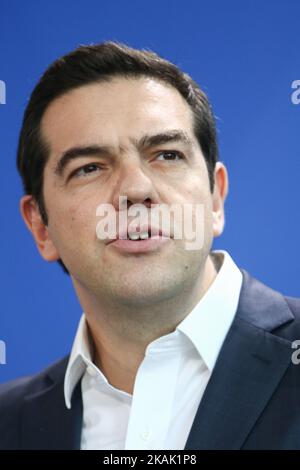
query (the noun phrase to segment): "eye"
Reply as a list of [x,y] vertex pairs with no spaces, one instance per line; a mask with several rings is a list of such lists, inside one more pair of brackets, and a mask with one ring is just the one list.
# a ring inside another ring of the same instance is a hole
[[[178,161],[183,159],[184,158],[182,154],[180,152],[174,151],[163,151],[159,153],[157,157],[157,160],[164,161]],[[162,159],[159,157],[163,156],[164,158]]]
[[93,173],[97,170],[100,170],[99,164],[95,163],[92,163],[85,165],[77,169],[73,172],[71,173],[70,178],[73,177],[81,177],[81,176],[85,177],[89,174]]

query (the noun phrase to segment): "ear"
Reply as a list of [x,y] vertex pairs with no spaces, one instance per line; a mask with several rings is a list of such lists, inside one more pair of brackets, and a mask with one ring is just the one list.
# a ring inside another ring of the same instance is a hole
[[221,162],[217,162],[215,167],[214,176],[214,189],[212,198],[213,204],[213,233],[214,237],[221,235],[223,231],[225,223],[224,204],[227,196],[228,190],[228,178],[227,171],[225,165]]
[[39,252],[44,259],[48,261],[57,261],[60,257],[49,235],[47,227],[42,220],[42,219],[38,205],[32,195],[26,195],[21,198],[20,203],[20,211],[23,219],[28,228],[32,234]]

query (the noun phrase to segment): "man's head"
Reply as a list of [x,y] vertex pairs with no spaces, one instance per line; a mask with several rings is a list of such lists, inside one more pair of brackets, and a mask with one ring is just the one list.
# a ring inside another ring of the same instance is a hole
[[[136,298],[146,283],[145,298],[163,290],[166,295],[190,282],[203,266],[210,250],[212,239],[222,232],[224,221],[223,205],[227,191],[227,179],[225,167],[218,160],[214,119],[207,98],[194,81],[175,66],[151,52],[132,49],[112,42],[94,46],[82,47],[55,62],[45,73],[33,92],[25,113],[18,149],[18,168],[22,177],[26,195],[21,200],[21,212],[34,237],[41,255],[49,261],[60,260],[75,280],[95,292],[108,293],[125,301],[127,297]],[[183,241],[173,239],[155,252],[141,255],[122,254],[96,237],[95,228],[95,216],[97,205],[109,202],[119,211],[119,198],[126,195],[129,204],[141,203],[150,208],[152,204],[205,204],[205,235],[204,246],[197,254],[184,250]],[[166,134],[178,137],[166,139]],[[160,159],[167,154],[172,159]]]

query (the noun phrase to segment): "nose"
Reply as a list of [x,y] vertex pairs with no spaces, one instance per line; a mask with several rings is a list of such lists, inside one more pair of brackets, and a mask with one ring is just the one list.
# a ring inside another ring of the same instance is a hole
[[[115,209],[120,211],[127,209],[134,204],[143,204],[150,209],[152,203],[153,204],[158,203],[158,196],[151,177],[143,167],[142,164],[135,161],[131,161],[124,164],[119,174],[118,181],[114,189],[113,202]],[[127,200],[120,201],[119,196],[126,196]]]

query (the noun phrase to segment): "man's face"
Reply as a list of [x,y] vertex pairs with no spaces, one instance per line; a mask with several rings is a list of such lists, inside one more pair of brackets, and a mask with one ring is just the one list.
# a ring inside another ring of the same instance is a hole
[[[130,79],[118,78],[106,83],[97,83],[74,90],[53,101],[45,112],[41,127],[43,137],[49,146],[50,154],[44,173],[44,198],[48,218],[47,235],[53,247],[51,255],[41,252],[46,259],[61,258],[71,274],[74,283],[99,298],[106,297],[125,304],[142,304],[170,298],[198,279],[203,271],[214,233],[213,222],[214,199],[210,191],[207,167],[201,150],[194,135],[192,111],[176,89],[149,78]],[[113,244],[98,238],[96,232],[96,210],[100,203],[112,204],[119,211],[119,196],[127,196],[128,206],[138,203],[146,205],[151,210],[149,204],[204,204],[204,246],[198,251],[185,250],[185,241],[171,238],[153,250],[136,253],[118,249]],[[107,150],[92,155],[88,152],[70,160],[60,172],[56,170],[63,154],[71,148],[105,146]],[[141,145],[143,137],[167,133],[171,131],[179,131],[187,136],[188,140]]]

